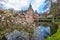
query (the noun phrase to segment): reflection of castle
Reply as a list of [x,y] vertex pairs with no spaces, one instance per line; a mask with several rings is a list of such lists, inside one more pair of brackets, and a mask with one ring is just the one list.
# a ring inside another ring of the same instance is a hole
[[16,18],[16,22],[21,22],[25,23],[26,22],[30,24],[34,23],[33,22],[38,20],[39,18],[39,16],[37,12],[36,11],[34,12],[31,5],[30,5],[28,9],[29,10],[21,11],[20,12]]

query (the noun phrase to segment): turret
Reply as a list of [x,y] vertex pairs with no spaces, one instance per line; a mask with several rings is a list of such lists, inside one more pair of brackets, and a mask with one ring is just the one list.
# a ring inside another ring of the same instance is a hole
[[30,3],[28,10],[32,10],[33,12],[32,6]]

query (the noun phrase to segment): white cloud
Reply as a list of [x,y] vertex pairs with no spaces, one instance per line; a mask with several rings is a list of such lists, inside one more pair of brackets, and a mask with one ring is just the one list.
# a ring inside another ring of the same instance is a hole
[[[50,4],[49,1],[45,0],[35,0],[32,2],[32,6],[34,10],[38,10],[37,11],[42,13],[45,12],[50,9],[50,5]],[[46,4],[48,4],[49,4],[49,5],[46,5],[49,7],[45,9],[43,9]],[[48,1],[45,3],[43,2]]]
[[57,0],[52,0],[52,2],[57,2]]
[[20,10],[22,7],[27,6],[25,7],[29,6],[29,2],[30,4],[29,0],[8,0],[5,5],[7,6],[5,7],[11,8],[11,7],[17,10]]
[[[14,8],[16,10],[23,10],[21,9],[25,10],[25,8],[28,8],[31,2],[32,6],[33,9],[39,11],[37,12],[44,12],[43,8],[45,4],[44,1],[46,0],[5,0],[3,1],[6,8]],[[43,11],[41,11],[41,10],[42,10]],[[46,10],[45,9],[45,11],[46,11]]]
[[46,0],[35,0],[32,2],[32,6],[34,10],[37,10],[40,5],[44,3],[43,2]]

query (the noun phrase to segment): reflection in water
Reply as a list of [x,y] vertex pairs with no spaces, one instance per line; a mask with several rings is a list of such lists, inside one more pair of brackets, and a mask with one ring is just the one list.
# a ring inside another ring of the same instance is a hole
[[50,32],[50,27],[48,26],[46,27],[42,25],[40,26],[39,27],[40,32],[45,39],[47,37],[52,34]]
[[35,29],[34,32],[33,37],[32,35],[32,40],[44,40],[47,36],[48,38],[50,34],[51,35],[50,31],[50,27],[49,26],[45,26],[41,25]]
[[20,32],[16,30],[15,30],[9,34],[6,34],[6,36],[7,40],[29,40],[29,34],[26,32],[22,32],[24,31]]
[[[45,26],[41,25],[35,29],[34,30],[31,40],[45,40],[46,37],[49,37],[50,33],[51,35],[50,31],[50,27],[49,26]],[[28,34],[24,32],[22,33],[16,30],[15,30],[9,34],[6,35],[7,40],[29,40],[29,35]]]

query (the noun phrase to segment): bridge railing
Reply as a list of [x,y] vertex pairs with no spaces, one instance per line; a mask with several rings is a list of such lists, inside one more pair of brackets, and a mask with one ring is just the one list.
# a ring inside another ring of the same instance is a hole
[[52,22],[52,19],[39,19],[39,22]]

